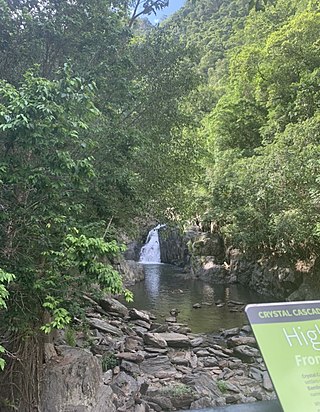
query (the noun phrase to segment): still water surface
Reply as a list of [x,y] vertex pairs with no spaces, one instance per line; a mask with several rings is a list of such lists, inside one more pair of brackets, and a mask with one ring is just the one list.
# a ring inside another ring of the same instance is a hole
[[[187,279],[180,269],[167,264],[144,264],[145,276],[145,281],[138,283],[130,288],[134,294],[134,302],[128,306],[150,311],[157,316],[157,322],[164,322],[166,318],[170,316],[170,309],[177,308],[180,312],[177,319],[179,323],[186,323],[194,333],[207,333],[216,332],[221,328],[226,329],[244,325],[248,323],[244,312],[230,312],[228,305],[229,300],[239,301],[247,303],[257,303],[263,300],[261,296],[239,285],[215,285],[199,280],[191,279]],[[220,301],[226,304],[222,307],[217,307],[215,302]],[[198,309],[193,308],[194,303],[201,303],[202,307]]]

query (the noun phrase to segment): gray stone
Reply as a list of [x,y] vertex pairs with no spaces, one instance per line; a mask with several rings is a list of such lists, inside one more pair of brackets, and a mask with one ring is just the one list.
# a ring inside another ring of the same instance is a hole
[[[118,269],[122,276],[123,281],[126,286],[130,286],[134,284],[143,280],[145,276],[144,272],[143,267],[140,263],[136,262],[134,259],[126,260],[120,258],[117,270]],[[127,256],[131,258],[133,257],[131,256]]]
[[181,379],[181,382],[189,386],[196,392],[198,397],[220,397],[221,393],[217,385],[216,381],[212,379],[212,375],[205,371],[195,371],[195,373],[189,374],[185,376]]
[[140,371],[140,370],[139,366],[135,363],[124,360],[121,363],[120,368],[126,372],[133,376],[135,376],[139,375]]
[[45,365],[41,387],[40,409],[44,412],[63,412],[67,410],[75,412],[79,412],[83,411],[90,412],[117,412],[112,400],[112,392],[111,388],[103,384],[103,377],[100,362],[87,350],[60,346],[58,349],[60,354],[59,358],[52,359]]
[[246,345],[251,346],[257,348],[257,343],[254,337],[248,336],[233,336],[227,340],[227,344],[229,348],[231,348],[242,345]]
[[151,331],[154,333],[160,333],[167,332],[168,330],[168,325],[166,324],[159,324],[153,323],[150,328],[150,332]]
[[263,385],[264,389],[266,389],[268,391],[273,391],[273,386],[269,375],[267,371],[264,371],[263,374]]
[[140,367],[143,373],[147,375],[153,376],[157,377],[160,372],[164,370],[168,372],[168,375],[172,376],[176,374],[176,370],[172,365],[168,356],[162,356],[158,356],[154,358],[146,359],[141,363]]
[[223,331],[222,334],[223,337],[226,338],[237,335],[239,335],[240,330],[237,326],[236,328],[234,328],[226,330]]
[[168,226],[160,228],[159,233],[159,237],[161,258],[161,262],[172,264],[182,267],[188,263],[189,259],[189,253],[187,243],[190,238],[190,236],[194,236],[195,234],[190,235],[190,232],[186,234],[181,233],[179,229],[175,227],[166,227]]
[[150,317],[147,313],[143,311],[140,311],[134,308],[129,311],[130,318],[133,320],[139,320],[137,319],[144,321],[148,323],[150,323]]
[[183,326],[179,326],[177,327],[171,328],[173,332],[179,333],[182,334],[187,334],[191,332],[191,329],[188,327]]
[[190,342],[190,343],[192,347],[196,347],[201,346],[204,342],[204,338],[202,337],[197,337],[193,339]]
[[236,356],[243,361],[247,363],[252,363],[254,362],[256,357],[260,356],[260,353],[258,349],[250,347],[251,346],[245,345],[241,345],[234,348],[234,355]]
[[134,351],[139,349],[142,348],[143,343],[143,339],[141,337],[135,336],[127,336],[126,335],[124,344],[125,346],[125,350],[128,351]]
[[209,356],[210,354],[209,350],[205,349],[195,349],[194,351],[198,357],[202,357]]
[[193,409],[200,409],[207,408],[211,407],[216,406],[216,401],[211,398],[207,396],[203,397],[201,397],[201,398],[191,403],[190,407]]
[[148,345],[149,345],[153,346],[157,348],[165,348],[168,346],[166,341],[163,337],[156,333],[146,333],[143,338],[145,343]]
[[248,376],[253,379],[257,381],[257,382],[261,382],[262,380],[262,373],[259,369],[252,367],[251,367],[249,371],[249,372]]
[[177,371],[178,371],[184,374],[190,374],[192,371],[193,370],[189,367],[182,365],[177,365],[176,367]]
[[241,331],[247,334],[252,333],[252,329],[250,325],[244,325],[241,329]]
[[175,357],[171,357],[171,361],[173,364],[180,365],[188,366],[189,362],[189,361],[186,357],[182,356],[173,356]]
[[122,331],[118,328],[111,325],[106,321],[102,319],[96,318],[88,318],[88,322],[90,326],[99,330],[103,332],[118,336],[122,336]]
[[115,312],[124,317],[128,315],[128,310],[126,306],[121,303],[117,300],[108,296],[106,296],[99,300],[99,302],[100,306],[105,310],[108,312]]
[[135,407],[134,412],[145,412],[149,411],[149,407],[144,403],[142,403],[135,405]]
[[[149,352],[145,354],[146,357],[150,356],[148,357],[156,356],[160,354],[166,354],[168,352],[168,348],[161,348],[149,347],[145,347],[145,352]],[[151,353],[151,356],[150,355]]]
[[239,399],[240,401],[240,396],[238,395],[227,395],[225,399],[227,404],[234,404],[238,403]]
[[151,408],[150,411],[152,412],[156,411],[154,412],[162,412],[162,410],[161,406],[155,403],[150,400],[147,400],[147,403],[150,408]]
[[214,357],[206,357],[208,358],[204,358],[203,363],[205,367],[213,367],[218,365],[218,360]]
[[230,378],[234,376],[235,372],[231,370],[228,368],[224,368],[223,371],[219,377],[219,379],[224,380],[230,379]]
[[117,411],[119,411],[121,407],[129,408],[135,405],[135,400],[138,396],[139,390],[139,385],[137,381],[131,376],[122,371],[113,379],[111,387],[113,391],[118,397],[119,403],[118,401]]
[[227,381],[224,383],[227,390],[232,392],[239,393],[240,393],[240,391],[238,387],[230,382]]
[[157,371],[154,375],[154,377],[165,380],[169,378],[175,378],[173,377],[179,378],[178,373],[176,369],[172,369],[168,370],[161,370]]
[[165,319],[165,321],[169,323],[175,323],[177,322],[177,318],[173,316],[171,316]]
[[135,319],[137,320],[133,320],[132,323],[140,327],[144,328],[148,331],[149,330],[151,325],[147,322],[140,319]]
[[251,396],[253,396],[256,400],[261,401],[263,400],[263,396],[261,392],[262,391],[257,390],[253,390],[255,391],[251,392]]
[[152,401],[153,404],[157,404],[160,408],[159,411],[171,411],[173,410],[173,406],[171,401],[168,397],[164,396],[158,396],[154,397],[148,397],[145,399]]
[[191,391],[187,391],[183,393],[172,393],[174,394],[170,396],[170,399],[175,409],[190,409],[190,404],[191,406],[192,401],[194,401],[194,393]]
[[105,372],[104,371],[103,378],[103,382],[106,386],[107,385],[111,382],[113,375],[113,373],[111,369],[110,369]]
[[134,325],[132,328],[136,333],[139,337],[143,337],[145,333],[149,332],[148,331],[148,329],[140,326]]
[[144,353],[141,351],[137,352],[125,352],[116,354],[116,357],[119,359],[129,361],[136,363],[141,363],[144,359]]
[[168,346],[176,348],[186,348],[190,347],[190,342],[189,338],[185,335],[177,333],[172,333],[168,332],[166,333],[159,333],[158,336],[166,341]]
[[229,355],[225,353],[221,350],[218,350],[214,348],[209,348],[211,347],[207,348],[208,351],[213,354],[219,357],[224,358],[229,358]]

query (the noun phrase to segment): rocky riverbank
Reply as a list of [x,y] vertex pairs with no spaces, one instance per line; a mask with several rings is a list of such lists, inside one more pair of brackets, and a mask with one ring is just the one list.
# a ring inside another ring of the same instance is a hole
[[86,314],[86,322],[75,327],[76,332],[66,331],[57,338],[55,342],[46,345],[46,362],[42,381],[41,404],[42,412],[154,412],[195,409],[230,404],[253,402],[275,398],[271,382],[254,339],[251,334],[249,326],[222,331],[214,335],[193,335],[187,326],[177,323],[174,309],[164,324],[157,323],[156,319],[149,313],[127,308],[116,300],[110,297],[95,301],[87,297],[91,305]]

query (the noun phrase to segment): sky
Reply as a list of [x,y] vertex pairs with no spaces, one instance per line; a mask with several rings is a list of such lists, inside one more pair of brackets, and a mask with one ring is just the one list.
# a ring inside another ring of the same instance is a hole
[[161,10],[157,11],[157,15],[152,14],[147,18],[154,24],[159,23],[164,18],[169,16],[179,9],[185,4],[185,0],[169,0],[169,6]]

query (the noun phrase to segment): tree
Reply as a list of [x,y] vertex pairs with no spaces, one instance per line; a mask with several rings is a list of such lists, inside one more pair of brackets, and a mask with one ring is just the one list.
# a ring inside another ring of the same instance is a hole
[[129,27],[132,27],[133,23],[140,17],[144,15],[149,15],[153,13],[156,14],[156,11],[161,10],[169,5],[169,0],[135,0],[130,2],[130,4],[133,9],[129,24]]
[[[284,2],[280,1],[266,9],[260,16],[259,24],[256,26],[254,11],[250,16],[244,29],[246,44],[236,49],[230,58],[230,76],[225,95],[221,97],[208,122],[210,156],[208,160],[208,195],[211,214],[223,222],[222,229],[231,242],[250,252],[259,253],[284,253],[292,258],[313,256],[317,254],[318,242],[317,204],[318,194],[317,168],[318,160],[317,148],[319,144],[317,128],[319,119],[319,88],[317,83],[319,62],[318,32],[319,28],[319,12],[312,9],[300,11],[303,2],[297,2],[288,11]],[[260,28],[273,16],[272,30],[268,33]]]
[[[2,313],[1,336],[5,336],[6,355],[13,352],[19,357],[19,347],[24,347],[30,357],[26,364],[31,366],[37,354],[28,344],[32,338],[41,349],[41,329],[48,334],[55,328],[63,328],[76,314],[81,317],[82,295],[98,284],[105,290],[115,293],[123,293],[130,298],[130,294],[124,291],[120,276],[112,267],[112,259],[122,250],[115,240],[106,241],[106,224],[100,220],[89,220],[86,212],[86,200],[91,182],[95,177],[95,159],[88,155],[88,149],[93,143],[88,133],[89,125],[100,114],[93,103],[94,84],[85,85],[80,77],[73,77],[66,65],[58,80],[50,81],[28,72],[22,85],[18,88],[6,82],[0,83],[0,133],[1,143],[0,174],[2,188],[0,202],[2,210],[0,225],[1,246],[0,255],[1,298],[7,298],[7,311]],[[19,367],[10,357],[5,356],[9,364],[8,373],[16,374]],[[9,298],[2,284],[9,281]],[[23,409],[22,399],[16,398],[15,402]],[[20,388],[24,387],[22,378]],[[34,400],[30,394],[29,402]],[[22,361],[21,368],[26,367]]]

